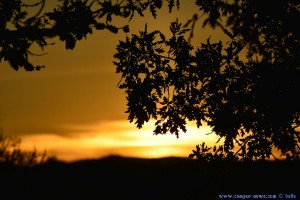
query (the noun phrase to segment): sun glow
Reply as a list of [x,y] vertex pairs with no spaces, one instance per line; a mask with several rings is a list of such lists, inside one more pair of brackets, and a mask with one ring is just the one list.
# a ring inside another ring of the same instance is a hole
[[[180,133],[179,138],[174,135],[169,134],[161,135],[153,135],[154,126],[154,122],[150,122],[140,129],[137,129],[134,125],[130,124],[126,121],[112,121],[114,122],[101,123],[86,127],[73,127],[70,131],[74,130],[73,134],[69,134],[69,137],[57,135],[52,133],[28,135],[21,137],[24,148],[29,149],[34,147],[39,151],[46,150],[49,156],[54,156],[58,159],[67,161],[71,161],[88,158],[97,158],[110,155],[119,155],[132,157],[155,158],[170,156],[174,156],[187,157],[195,147],[195,145],[204,142],[208,144],[212,144],[218,140],[217,136],[213,135],[206,135],[210,132],[210,128],[205,126],[199,129],[195,126],[191,124],[188,124],[187,129],[187,133]],[[82,130],[81,132],[75,131],[76,130]]]

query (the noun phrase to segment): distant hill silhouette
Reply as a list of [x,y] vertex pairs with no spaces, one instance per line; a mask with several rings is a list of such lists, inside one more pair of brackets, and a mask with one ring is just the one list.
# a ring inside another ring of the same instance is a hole
[[299,180],[299,162],[280,162],[244,163],[240,162],[232,163],[200,163],[195,160],[183,158],[172,157],[157,159],[148,159],[128,158],[117,156],[110,156],[101,159],[77,161],[70,163],[66,163],[58,161],[54,161],[38,166],[30,168],[16,168],[5,166],[1,166],[0,176],[1,184],[1,194],[9,199],[106,199],[180,199],[184,200],[193,199],[201,200],[202,199],[220,199],[218,195],[229,194],[233,195],[254,194],[264,195],[295,194],[299,197],[299,185],[294,184]]

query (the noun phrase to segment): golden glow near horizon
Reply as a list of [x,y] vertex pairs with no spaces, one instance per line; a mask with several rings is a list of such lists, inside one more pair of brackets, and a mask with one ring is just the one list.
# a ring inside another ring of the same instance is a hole
[[98,124],[90,127],[83,127],[86,131],[67,136],[63,136],[52,134],[41,134],[27,135],[22,137],[22,144],[25,149],[29,150],[34,147],[39,151],[47,150],[47,156],[53,156],[60,160],[71,161],[83,159],[92,159],[112,155],[118,155],[131,157],[156,158],[171,156],[188,157],[197,144],[204,142],[210,145],[217,141],[217,136],[213,135],[205,135],[210,132],[210,129],[205,126],[199,129],[191,124],[187,127],[187,133],[181,133],[179,138],[177,139],[175,135],[168,134],[162,135],[153,135],[154,122],[151,122],[145,125],[142,129],[138,129],[127,121],[110,121],[110,122]]

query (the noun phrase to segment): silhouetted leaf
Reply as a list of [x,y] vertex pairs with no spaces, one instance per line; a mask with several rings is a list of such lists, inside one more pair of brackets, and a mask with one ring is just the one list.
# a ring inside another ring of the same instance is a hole
[[69,35],[66,39],[66,47],[65,45],[66,49],[71,49],[71,50],[75,47],[76,41],[74,37],[70,36]]
[[107,25],[106,28],[113,33],[117,34],[118,32],[118,28],[114,26],[110,25]]
[[129,25],[127,25],[123,27],[123,31],[126,33],[130,32]]
[[96,23],[95,26],[96,29],[99,30],[104,30],[106,26],[104,23]]

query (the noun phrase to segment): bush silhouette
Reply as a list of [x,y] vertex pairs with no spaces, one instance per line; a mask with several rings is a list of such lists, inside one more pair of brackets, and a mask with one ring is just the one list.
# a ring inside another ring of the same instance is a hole
[[46,150],[42,153],[38,153],[36,149],[31,150],[33,151],[23,150],[21,147],[21,139],[16,137],[8,137],[4,136],[1,132],[0,137],[0,165],[12,166],[19,167],[31,167],[39,165],[44,163],[47,161]]

